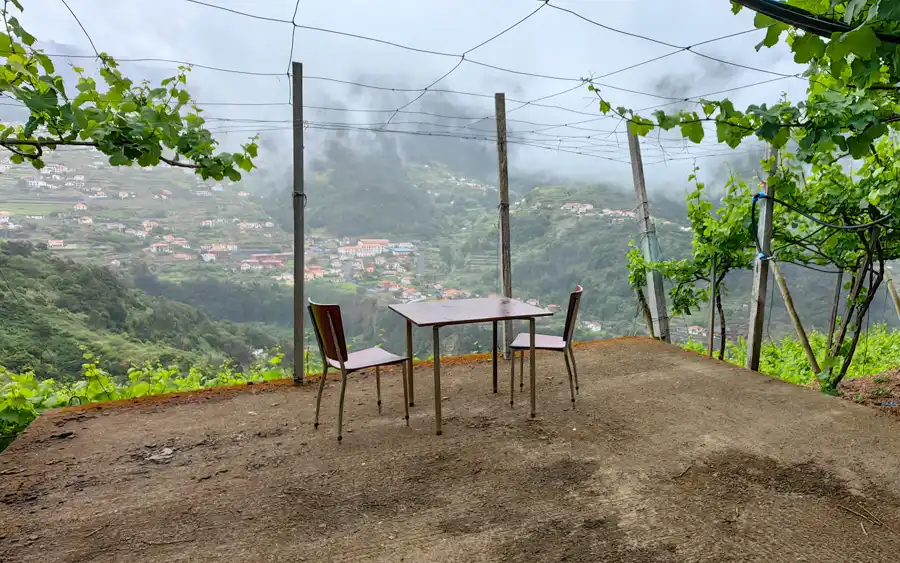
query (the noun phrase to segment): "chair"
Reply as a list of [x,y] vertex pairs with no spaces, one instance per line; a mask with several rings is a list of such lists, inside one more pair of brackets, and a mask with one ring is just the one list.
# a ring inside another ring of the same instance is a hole
[[[576,322],[577,313],[583,288],[577,284],[575,289],[570,296],[564,329],[562,337],[550,335],[535,334],[535,350],[549,350],[563,352],[569,377],[571,400],[575,404],[575,395],[578,390],[578,382],[577,369],[572,344],[572,338]],[[530,335],[526,333],[519,333],[510,345],[512,353],[511,364],[511,387],[515,379],[515,355],[518,350],[520,354],[520,391],[524,386],[524,361],[525,351],[530,349]]]
[[309,300],[309,311],[323,362],[323,373],[319,385],[317,396],[314,427],[318,429],[320,404],[327,374],[329,368],[340,369],[342,378],[339,405],[337,441],[342,441],[342,422],[347,376],[352,372],[375,367],[377,400],[379,415],[381,411],[380,367],[400,364],[402,368],[405,414],[406,425],[409,426],[409,412],[406,367],[409,358],[392,354],[378,347],[348,353],[344,334],[340,309],[338,305],[317,304]]

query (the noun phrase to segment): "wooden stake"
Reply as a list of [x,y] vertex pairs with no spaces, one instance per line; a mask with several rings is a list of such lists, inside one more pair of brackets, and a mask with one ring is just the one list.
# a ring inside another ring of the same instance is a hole
[[[754,267],[750,315],[747,344],[747,368],[755,371],[759,369],[760,357],[765,316],[765,309],[769,267],[769,256],[771,252],[771,240],[773,209],[774,202],[768,198],[761,198],[758,203],[758,215],[757,236],[761,251],[764,256],[757,257]],[[778,151],[766,146],[766,159],[774,159],[768,174],[771,178],[777,171]],[[774,197],[774,191],[768,182],[761,182],[760,189],[765,195]]]
[[[640,241],[644,259],[651,263],[658,262],[660,253],[657,235],[650,213],[641,155],[639,138],[629,126],[628,136],[635,192],[638,200],[637,212],[640,235]],[[670,342],[669,320],[667,314],[664,285],[661,273],[654,269],[647,272],[648,304],[653,322],[655,336],[665,341]]]
[[785,280],[778,267],[776,261],[771,260],[771,267],[782,296],[790,318],[800,341],[803,346],[813,371],[814,375],[818,375],[821,371],[810,343],[796,310]]
[[304,189],[304,159],[303,126],[302,63],[292,62],[292,76],[293,142],[293,190],[292,194],[294,238],[294,263],[293,270],[294,280],[293,303],[293,339],[294,349],[293,378],[295,383],[303,382],[305,361],[305,352],[303,344],[304,322],[303,306],[304,292],[304,211],[306,200]]
[[709,294],[708,331],[707,339],[708,349],[708,357],[711,358],[713,354],[715,326],[716,300],[717,280],[716,259],[714,255],[711,260],[711,266],[709,288]]
[[900,317],[900,297],[895,286],[893,282],[893,277],[890,269],[887,266],[884,270],[884,274],[885,280],[887,284],[889,292],[897,313]]
[[[510,239],[509,193],[507,139],[505,93],[495,93],[495,109],[497,140],[499,180],[500,244],[500,265],[501,289],[504,297],[512,298]],[[504,359],[510,359],[509,347],[512,337],[512,321],[507,320],[503,324],[502,338]]]

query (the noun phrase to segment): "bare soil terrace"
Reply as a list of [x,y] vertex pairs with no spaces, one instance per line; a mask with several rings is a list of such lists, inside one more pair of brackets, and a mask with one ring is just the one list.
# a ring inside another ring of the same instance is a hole
[[588,562],[895,562],[900,560],[900,421],[895,417],[639,337],[608,341],[576,348],[582,390],[572,410],[562,355],[538,355],[538,418],[528,418],[528,386],[511,409],[508,404],[508,364],[501,363],[500,395],[491,394],[490,361],[442,361],[444,435],[434,436],[430,366],[416,365],[416,403],[408,429],[404,422],[399,369],[382,373],[383,414],[377,415],[374,376],[353,376],[348,386],[343,444],[335,440],[338,382],[329,380],[323,400],[322,426],[313,431],[315,387],[272,384],[186,394],[44,413],[0,458],[0,562],[183,561]]

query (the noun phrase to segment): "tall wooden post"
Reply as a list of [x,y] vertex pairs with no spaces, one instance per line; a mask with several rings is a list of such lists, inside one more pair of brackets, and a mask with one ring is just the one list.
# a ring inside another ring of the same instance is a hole
[[[715,332],[715,324],[717,281],[716,256],[714,255],[711,260],[710,276],[709,289],[710,287],[709,295],[708,330],[707,340],[708,348],[708,357],[712,358],[715,340],[714,336]],[[722,339],[726,336],[722,335]]]
[[293,270],[294,280],[293,303],[293,339],[294,349],[293,378],[295,383],[303,382],[305,362],[305,351],[303,343],[304,325],[303,303],[304,295],[304,210],[306,199],[304,188],[304,163],[303,124],[302,63],[292,62],[293,156],[293,189],[292,193],[294,240],[294,265]]
[[[759,199],[757,206],[758,217],[757,232],[757,237],[762,255],[757,257],[754,267],[750,313],[747,344],[747,362],[746,367],[757,372],[759,368],[763,332],[769,268],[769,258],[771,251],[771,243],[772,223],[774,202],[767,197]],[[778,152],[767,145],[765,154],[767,160],[774,159],[767,176],[773,176],[777,171]],[[774,197],[774,191],[767,181],[760,181],[760,191],[766,195]]]
[[889,266],[887,266],[884,271],[884,277],[892,300],[896,311],[899,317],[900,315],[900,294],[899,296],[893,281],[893,277]]
[[[504,297],[511,298],[512,294],[510,242],[509,199],[508,163],[505,93],[495,93],[495,107],[499,176],[500,250],[501,291]],[[503,358],[510,359],[509,346],[512,336],[512,321],[504,321],[503,326]]]
[[[630,151],[634,185],[638,203],[637,210],[637,217],[640,233],[640,242],[644,258],[648,262],[654,263],[658,261],[660,253],[657,235],[650,213],[641,155],[639,138],[629,127],[628,139]],[[653,322],[654,334],[658,338],[670,343],[670,334],[662,275],[659,271],[653,269],[647,273],[647,279],[648,291],[647,300]]]

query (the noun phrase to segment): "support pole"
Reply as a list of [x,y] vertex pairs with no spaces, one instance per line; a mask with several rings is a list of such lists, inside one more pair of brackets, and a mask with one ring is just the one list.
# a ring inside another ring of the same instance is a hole
[[[769,258],[771,251],[772,220],[774,203],[769,197],[759,199],[758,206],[759,217],[757,228],[757,236],[762,256],[757,257],[754,267],[750,313],[747,344],[747,368],[757,372],[759,368],[765,313],[766,297],[769,269]],[[777,172],[778,150],[772,150],[767,144],[766,151],[766,160],[774,159],[768,174],[769,178]],[[775,197],[774,191],[767,181],[760,183],[760,190],[767,196]]]
[[772,270],[790,318],[797,334],[799,340],[804,349],[814,375],[818,375],[821,371],[813,350],[795,307],[785,280],[779,269],[776,261],[770,261]]
[[[657,235],[650,213],[640,149],[640,142],[638,137],[629,127],[628,137],[635,192],[638,200],[637,217],[640,233],[640,242],[644,258],[648,262],[654,263],[658,261],[660,253]],[[650,312],[653,322],[654,334],[658,338],[670,343],[670,334],[662,275],[659,271],[653,269],[647,273],[647,299]]]
[[293,303],[293,339],[294,349],[293,378],[295,383],[301,383],[304,377],[305,353],[303,345],[304,323],[303,307],[304,291],[304,210],[306,199],[304,189],[303,126],[302,63],[292,62],[292,98],[293,120],[293,189],[292,194],[294,238],[294,263],[293,270],[294,280]]
[[709,289],[709,296],[708,329],[707,341],[708,347],[708,357],[711,358],[713,354],[714,343],[716,302],[717,280],[716,257],[712,256],[711,263]]
[[[495,93],[495,107],[499,176],[500,250],[500,274],[501,290],[504,297],[511,298],[512,294],[510,243],[509,196],[506,114],[505,93]],[[510,359],[509,347],[512,337],[512,321],[507,320],[503,323],[502,340],[504,359]]]
[[893,281],[893,277],[889,265],[884,270],[884,277],[888,287],[889,292],[898,316],[900,316],[900,294],[899,296]]

